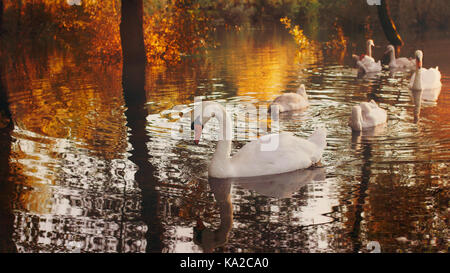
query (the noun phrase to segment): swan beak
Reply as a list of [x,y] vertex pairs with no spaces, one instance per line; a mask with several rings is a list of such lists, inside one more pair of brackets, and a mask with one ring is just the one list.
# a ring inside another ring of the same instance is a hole
[[195,124],[194,127],[194,142],[197,146],[199,142],[199,141],[201,137],[202,131],[202,125],[198,124]]
[[421,66],[423,65],[421,60],[418,58],[416,58],[416,66],[418,69],[423,67]]

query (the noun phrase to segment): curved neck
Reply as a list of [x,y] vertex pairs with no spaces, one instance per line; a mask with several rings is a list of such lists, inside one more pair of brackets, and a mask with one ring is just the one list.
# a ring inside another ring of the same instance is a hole
[[393,49],[390,53],[390,60],[391,64],[393,61],[394,63],[396,59],[395,52]]
[[422,90],[422,86],[421,73],[421,67],[417,67],[416,73],[412,89],[415,90]]
[[219,130],[219,138],[215,153],[214,152],[213,160],[224,160],[230,157],[231,150],[232,132],[232,121],[226,111],[221,105],[216,105],[217,112],[215,116],[219,122],[220,129]]
[[372,57],[372,49],[370,44],[367,44],[367,55],[370,57]]

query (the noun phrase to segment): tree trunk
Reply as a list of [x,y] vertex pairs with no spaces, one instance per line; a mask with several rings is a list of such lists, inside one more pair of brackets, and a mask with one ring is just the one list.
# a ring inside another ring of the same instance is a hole
[[0,34],[2,33],[3,29],[3,11],[4,7],[3,4],[3,0],[0,0]]
[[135,64],[143,62],[145,63],[145,48],[143,34],[143,0],[122,0],[121,14],[120,33],[121,38],[123,59],[128,62]]
[[381,0],[381,5],[377,5],[379,19],[382,26],[384,32],[389,42],[397,48],[403,46],[404,44],[391,17],[390,11],[389,0]]
[[[122,76],[123,92],[125,103],[127,109],[125,113],[127,121],[127,125],[130,129],[129,141],[133,148],[129,158],[133,163],[137,165],[138,169],[135,175],[135,180],[140,186],[142,197],[142,219],[148,227],[146,237],[147,243],[146,248],[146,252],[162,252],[162,243],[161,238],[163,230],[159,214],[160,208],[160,198],[159,193],[156,189],[157,181],[154,177],[154,173],[155,169],[150,162],[150,153],[147,145],[151,140],[146,129],[147,122],[146,118],[148,114],[146,107],[145,75],[146,57],[143,36],[143,19],[142,21],[143,4],[142,0],[122,0],[122,8],[120,29],[123,58],[123,72]],[[117,248],[120,253],[123,248],[122,241]]]

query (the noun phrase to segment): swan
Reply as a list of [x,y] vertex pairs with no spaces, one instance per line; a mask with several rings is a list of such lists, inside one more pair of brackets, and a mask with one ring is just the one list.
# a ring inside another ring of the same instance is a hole
[[422,67],[423,53],[420,49],[415,52],[416,60],[416,71],[413,75],[410,82],[409,88],[414,91],[422,90],[422,99],[426,101],[436,101],[440,93],[442,85],[441,80],[441,74],[439,70],[439,67],[426,69]]
[[349,122],[349,126],[355,131],[360,131],[380,125],[386,123],[387,119],[387,114],[385,110],[380,108],[375,101],[371,100],[370,102],[363,102],[359,105],[353,106],[351,116]]
[[413,70],[414,69],[415,69],[416,64],[414,60],[415,59],[410,58],[400,57],[401,58],[396,58],[395,53],[395,47],[392,45],[388,45],[384,55],[390,54],[390,57],[389,68],[392,69],[400,68]]
[[360,72],[366,73],[370,73],[379,72],[382,70],[381,61],[375,62],[375,60],[372,56],[372,48],[374,44],[373,40],[369,39],[367,42],[367,49],[366,54],[363,54],[360,56],[353,54],[352,56],[355,60]]
[[353,56],[354,58],[356,57],[360,60],[365,63],[366,62],[375,62],[374,58],[372,56],[372,47],[374,47],[374,43],[373,40],[369,39],[366,43],[367,47],[366,50],[366,54],[363,54],[360,56],[354,54]]
[[296,93],[286,93],[282,95],[277,97],[269,107],[269,110],[271,110],[273,105],[274,106],[278,106],[279,110],[279,112],[285,112],[289,111],[305,109],[309,106],[308,98],[306,93],[306,89],[303,83],[299,88]]
[[372,61],[369,60],[371,59],[362,59],[358,56],[357,55],[353,55],[353,59],[354,58],[359,69],[359,72],[364,73],[374,73],[379,72],[382,70],[381,61],[379,60],[378,62]]
[[225,110],[223,106],[216,102],[207,101],[202,103],[196,107],[192,113],[192,118],[196,117],[190,128],[194,130],[194,140],[197,145],[199,143],[203,127],[211,118],[216,118],[219,122],[219,140],[214,154],[208,169],[209,177],[222,178],[259,176],[284,173],[307,168],[319,162],[326,145],[326,128],[318,128],[308,139],[303,139],[295,136],[291,133],[284,132],[277,134],[266,135],[248,143],[244,146],[232,157],[230,157],[232,136],[231,131],[232,127],[231,119]]

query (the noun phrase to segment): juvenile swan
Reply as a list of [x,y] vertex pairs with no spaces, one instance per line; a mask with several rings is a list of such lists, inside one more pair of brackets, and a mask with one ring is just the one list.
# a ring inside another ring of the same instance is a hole
[[308,139],[304,139],[297,137],[290,133],[285,133],[266,135],[248,143],[239,150],[234,156],[230,157],[232,133],[231,119],[223,107],[219,103],[213,102],[201,102],[203,103],[195,108],[193,113],[193,121],[191,127],[194,131],[194,140],[197,144],[200,139],[203,127],[211,118],[217,118],[220,127],[218,143],[209,167],[209,176],[216,178],[245,177],[259,176],[284,173],[307,168],[319,162],[326,145],[326,128],[318,128]]

